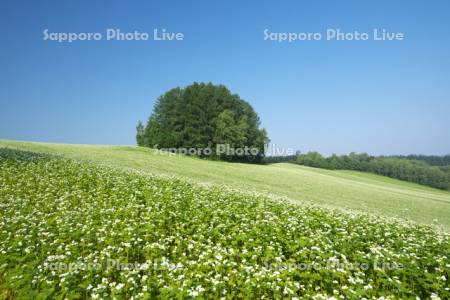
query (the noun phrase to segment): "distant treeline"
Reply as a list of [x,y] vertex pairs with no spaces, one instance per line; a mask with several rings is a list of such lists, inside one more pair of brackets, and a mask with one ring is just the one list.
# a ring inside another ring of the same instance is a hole
[[450,155],[442,156],[409,155],[407,156],[370,156],[365,153],[360,154],[354,153],[339,156],[335,154],[329,157],[324,157],[319,152],[311,151],[306,154],[299,154],[288,156],[277,156],[267,157],[263,160],[267,163],[288,162],[313,167],[335,170],[353,170],[369,172],[433,187],[446,190],[450,190]]
[[450,166],[450,155],[439,156],[433,155],[428,156],[426,155],[409,155],[405,156],[388,156],[390,157],[403,159],[423,161],[433,166]]

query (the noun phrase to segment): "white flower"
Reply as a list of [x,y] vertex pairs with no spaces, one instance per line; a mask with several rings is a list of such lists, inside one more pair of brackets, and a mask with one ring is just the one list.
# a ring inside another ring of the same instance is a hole
[[441,300],[441,298],[437,295],[434,293],[432,293],[430,297],[431,300]]

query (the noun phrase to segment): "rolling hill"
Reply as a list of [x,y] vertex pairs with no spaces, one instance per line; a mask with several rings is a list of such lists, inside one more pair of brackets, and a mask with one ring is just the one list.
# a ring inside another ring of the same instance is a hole
[[81,145],[43,143],[0,140],[0,148],[4,147],[62,155],[69,158],[88,160],[95,163],[127,170],[135,170],[143,173],[172,176],[176,176],[193,182],[217,185],[223,185],[245,191],[258,192],[286,198],[293,202],[304,202],[347,210],[354,210],[384,216],[401,218],[425,224],[434,224],[442,227],[447,231],[450,227],[450,192],[443,191],[415,184],[366,173],[350,171],[335,171],[312,168],[284,163],[269,165],[256,165],[203,160],[198,158],[163,154],[151,149],[131,146]]

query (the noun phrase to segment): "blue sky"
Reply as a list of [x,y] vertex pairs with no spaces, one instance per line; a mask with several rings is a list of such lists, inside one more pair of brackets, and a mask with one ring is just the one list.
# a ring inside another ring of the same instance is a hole
[[[450,1],[146,1],[8,1],[0,3],[0,22],[2,26],[0,53],[0,138],[56,142],[106,144],[135,144],[135,127],[138,120],[146,120],[151,112],[155,99],[170,88],[202,81],[224,84],[254,106],[273,143],[280,147],[291,147],[302,151],[315,150],[325,153],[367,152],[371,154],[404,154],[408,153],[441,154],[450,153],[450,20]],[[118,28],[122,31],[152,32],[154,28],[184,33],[184,40],[176,42],[136,41],[78,41],[69,44],[43,40],[43,31],[46,27],[51,32],[104,32],[108,28]],[[272,32],[323,32],[328,28],[339,28],[344,31],[371,32],[375,28],[404,33],[407,39],[401,41],[308,41],[285,43],[264,40],[263,30],[267,28]]]

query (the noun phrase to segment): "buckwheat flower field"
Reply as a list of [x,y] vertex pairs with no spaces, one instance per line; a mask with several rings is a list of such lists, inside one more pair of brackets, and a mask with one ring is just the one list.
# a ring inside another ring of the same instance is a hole
[[220,187],[207,187],[173,178],[146,175],[133,171],[122,171],[85,162],[3,148],[0,152],[0,299],[87,299],[219,298],[228,299],[244,298],[255,299],[399,299],[449,299],[450,247],[449,234],[433,227],[368,215],[344,212],[303,204],[299,205],[261,195],[253,195]]

